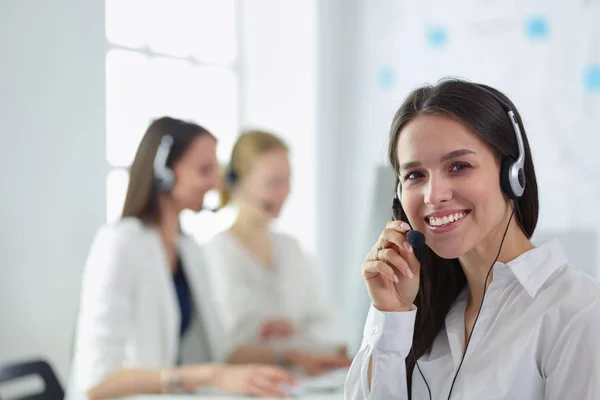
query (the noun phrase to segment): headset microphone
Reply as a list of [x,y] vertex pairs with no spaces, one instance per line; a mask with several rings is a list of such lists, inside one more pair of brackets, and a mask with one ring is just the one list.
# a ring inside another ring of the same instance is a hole
[[263,209],[267,212],[270,213],[275,209],[275,205],[273,203],[261,201]]
[[[422,248],[425,244],[425,238],[424,234],[419,231],[411,230],[406,233],[406,238],[408,242],[413,248],[418,249]],[[398,183],[397,191],[394,197],[392,207],[392,211],[393,219],[397,222],[400,218],[399,214],[401,205],[399,197],[399,192],[401,189],[400,183]]]
[[412,247],[418,249],[422,248],[425,244],[425,238],[424,234],[419,231],[413,230],[407,232],[406,236],[407,240]]
[[259,199],[259,198],[252,196],[253,198],[253,202],[261,207],[263,211],[267,213],[271,213],[275,210],[275,206],[273,203],[264,201]]

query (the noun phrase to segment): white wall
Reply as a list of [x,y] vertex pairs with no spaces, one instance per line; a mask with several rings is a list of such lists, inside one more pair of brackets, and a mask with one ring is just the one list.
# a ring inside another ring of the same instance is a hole
[[360,278],[360,266],[364,257],[362,245],[366,240],[365,222],[370,211],[366,199],[371,197],[363,190],[368,190],[375,176],[366,176],[361,169],[365,149],[361,149],[357,139],[372,132],[362,132],[357,124],[365,116],[358,98],[357,83],[361,80],[364,61],[361,56],[363,43],[360,21],[360,6],[358,0],[333,0],[319,2],[318,59],[318,134],[317,139],[318,169],[317,250],[319,266],[324,272],[348,336],[356,341],[356,330],[364,323],[363,312],[366,292]]
[[240,73],[242,102],[240,123],[243,128],[262,128],[270,130],[283,138],[289,146],[292,171],[292,192],[276,225],[279,230],[288,232],[299,239],[305,249],[313,255],[316,251],[316,182],[317,110],[316,106],[317,90],[317,14],[316,1],[310,0],[283,2],[276,0],[242,0],[241,5],[241,58]]
[[10,0],[3,0],[0,4],[0,114],[1,128],[0,165],[4,189],[0,206],[1,223],[0,286],[0,363],[17,358],[40,354],[52,360],[65,381],[68,368],[68,356],[78,294],[81,271],[93,233],[105,219],[104,102],[104,23],[102,2]]

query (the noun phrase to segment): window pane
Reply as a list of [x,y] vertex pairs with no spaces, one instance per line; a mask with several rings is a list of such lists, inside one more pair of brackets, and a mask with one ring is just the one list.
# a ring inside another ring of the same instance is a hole
[[150,121],[155,118],[166,115],[193,121],[205,127],[219,139],[219,159],[226,160],[237,132],[237,85],[235,76],[231,70],[224,68],[201,66],[195,66],[185,61],[158,57],[148,58],[137,53],[121,50],[113,50],[107,56],[107,76],[106,80],[107,94],[107,161],[114,166],[127,166],[131,164],[138,144]]
[[137,146],[146,129],[151,118],[151,96],[145,95],[151,90],[147,85],[149,78],[148,58],[138,53],[123,51],[112,51],[107,54],[106,65],[106,127],[107,131],[106,148],[107,160],[111,166],[127,166],[131,164]]
[[113,222],[119,219],[121,215],[126,193],[128,182],[128,171],[121,169],[116,169],[109,172],[106,182],[107,216],[107,222]]
[[106,25],[107,39],[116,44],[134,47],[141,47],[146,45],[153,51],[168,55],[184,57],[193,57],[202,62],[220,65],[229,65],[234,61],[236,46],[234,0],[151,0],[147,1],[131,0],[106,0]]
[[156,58],[151,67],[151,74],[155,83],[156,90],[154,116],[166,113],[182,119],[189,119],[203,126],[211,132],[219,139],[218,154],[220,160],[225,160],[229,157],[229,153],[238,131],[237,108],[237,84],[235,74],[230,69],[204,66],[195,67],[185,63],[164,58]]
[[146,25],[149,21],[147,17],[147,6],[148,2],[144,0],[105,0],[105,25],[106,37],[108,41],[119,45],[136,48],[143,47],[147,41],[147,27]]

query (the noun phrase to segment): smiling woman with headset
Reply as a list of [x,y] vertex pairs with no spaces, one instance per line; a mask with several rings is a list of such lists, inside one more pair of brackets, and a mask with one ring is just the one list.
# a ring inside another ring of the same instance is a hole
[[519,113],[507,97],[491,87],[448,78],[433,86],[425,86],[411,92],[395,115],[390,134],[389,159],[398,176],[396,195],[393,200],[393,221],[387,225],[361,268],[372,302],[365,327],[363,342],[347,376],[345,399],[562,399],[600,399],[600,344],[597,339],[600,323],[600,290],[594,281],[569,265],[559,242],[554,240],[536,248],[530,241],[538,220],[538,191],[531,153]]
[[202,210],[204,193],[219,186],[215,138],[201,126],[164,116],[152,122],[141,141],[130,170],[130,177],[121,220],[100,229],[94,240],[85,266],[75,339],[72,370],[66,398],[111,398],[143,393],[192,391],[202,386],[218,386],[222,391],[267,396],[284,395],[278,384],[292,382],[293,378],[283,369],[260,365],[232,366],[221,363],[235,360],[230,357],[231,350],[223,339],[221,326],[215,311],[200,249],[193,240],[181,234],[178,216],[183,209]]

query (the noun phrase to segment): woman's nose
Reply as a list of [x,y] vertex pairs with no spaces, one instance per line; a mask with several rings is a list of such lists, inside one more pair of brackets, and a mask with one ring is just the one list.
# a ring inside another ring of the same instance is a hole
[[431,205],[437,205],[443,202],[448,201],[452,199],[453,193],[449,183],[446,179],[440,178],[432,178],[427,186],[426,191],[424,195],[425,203]]

